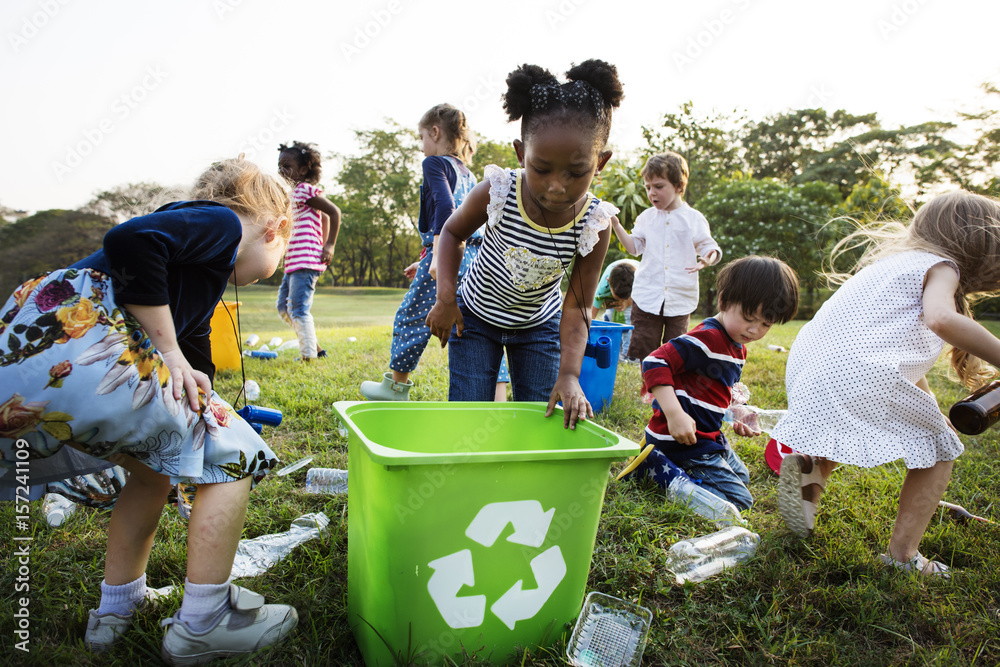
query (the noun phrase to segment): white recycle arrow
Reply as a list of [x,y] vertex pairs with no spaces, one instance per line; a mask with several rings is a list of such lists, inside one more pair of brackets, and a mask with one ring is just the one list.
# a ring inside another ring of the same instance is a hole
[[539,548],[543,543],[555,511],[554,507],[547,512],[543,511],[541,503],[535,500],[516,501],[491,503],[484,506],[470,524],[466,531],[466,536],[487,547],[492,546],[509,523],[513,523],[514,531],[506,541]]
[[491,611],[513,631],[516,621],[532,618],[539,612],[566,574],[567,569],[559,547],[553,546],[533,559],[530,563],[534,577],[538,585],[537,589],[523,590],[523,580],[518,581],[491,607]]
[[481,626],[485,617],[486,595],[458,597],[457,593],[465,585],[474,586],[475,580],[471,550],[466,549],[432,561],[427,565],[435,571],[428,582],[428,590],[442,616],[451,628],[457,629]]

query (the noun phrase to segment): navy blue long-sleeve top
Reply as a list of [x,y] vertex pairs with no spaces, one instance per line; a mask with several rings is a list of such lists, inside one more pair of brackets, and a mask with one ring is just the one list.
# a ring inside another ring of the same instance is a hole
[[418,221],[418,228],[421,233],[433,231],[434,235],[439,235],[446,221],[456,208],[454,194],[458,175],[450,160],[444,156],[432,155],[425,158],[422,162],[423,179],[420,194],[420,211]]
[[103,248],[69,267],[94,269],[111,276],[116,303],[154,306],[169,305],[179,346],[191,366],[214,378],[215,367],[211,360],[210,321],[234,267],[238,246],[242,236],[242,224],[234,212],[221,204],[209,201],[185,201],[170,203],[147,215],[137,217],[113,227],[104,237]]

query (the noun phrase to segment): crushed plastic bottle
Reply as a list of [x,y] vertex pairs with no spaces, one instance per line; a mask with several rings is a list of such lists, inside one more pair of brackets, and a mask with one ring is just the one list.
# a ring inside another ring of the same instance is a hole
[[760,541],[760,536],[740,526],[732,526],[710,534],[680,541],[671,546],[668,553],[666,566],[675,576],[678,584],[682,584],[686,581],[701,582],[752,557]]
[[675,475],[667,487],[667,495],[676,502],[686,505],[698,514],[716,523],[718,527],[735,525],[746,526],[747,522],[741,515],[739,509],[732,503],[710,492],[695,482],[684,473]]
[[76,511],[76,504],[61,494],[53,493],[46,493],[43,499],[42,510],[47,522],[50,526],[57,527],[62,525],[68,517]]
[[312,468],[307,472],[306,483],[306,493],[317,494],[339,494],[348,492],[348,471],[339,469],[327,468]]
[[256,345],[260,340],[259,336],[256,334],[252,334],[246,339],[245,344],[246,347],[252,347]]
[[299,344],[297,339],[291,339],[293,340],[286,341],[280,344],[277,348],[277,352],[283,352],[289,350],[298,350]]
[[260,397],[260,386],[254,380],[247,380],[244,385],[244,396],[247,401],[257,401]]
[[283,338],[275,336],[271,338],[268,344],[271,348],[278,348],[282,343]]
[[280,533],[264,535],[239,541],[231,572],[232,579],[260,575],[276,563],[290,554],[298,545],[321,536],[325,533],[330,520],[323,512],[305,514],[295,519],[287,531]]

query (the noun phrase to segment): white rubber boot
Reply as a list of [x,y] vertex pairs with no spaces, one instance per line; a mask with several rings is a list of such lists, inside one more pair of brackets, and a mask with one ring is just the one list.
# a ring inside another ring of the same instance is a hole
[[413,382],[408,380],[405,384],[393,381],[391,372],[386,372],[381,382],[365,381],[360,385],[361,392],[368,400],[383,401],[407,401],[409,389],[413,386]]

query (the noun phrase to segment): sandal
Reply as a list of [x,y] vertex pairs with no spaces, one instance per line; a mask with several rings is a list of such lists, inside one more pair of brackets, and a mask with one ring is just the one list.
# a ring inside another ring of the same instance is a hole
[[[802,495],[803,488],[816,483],[822,492],[825,488],[826,481],[817,468],[816,461],[807,455],[796,453],[787,455],[782,461],[777,493],[778,506],[782,518],[788,528],[799,537],[809,537],[814,530],[817,504],[804,499]],[[805,474],[802,469],[808,462],[812,464],[811,471]]]
[[904,562],[898,561],[887,552],[879,557],[882,562],[892,566],[902,571],[916,574],[922,576],[933,576],[947,579],[951,579],[950,568],[941,562],[927,559],[918,552],[911,560]]

